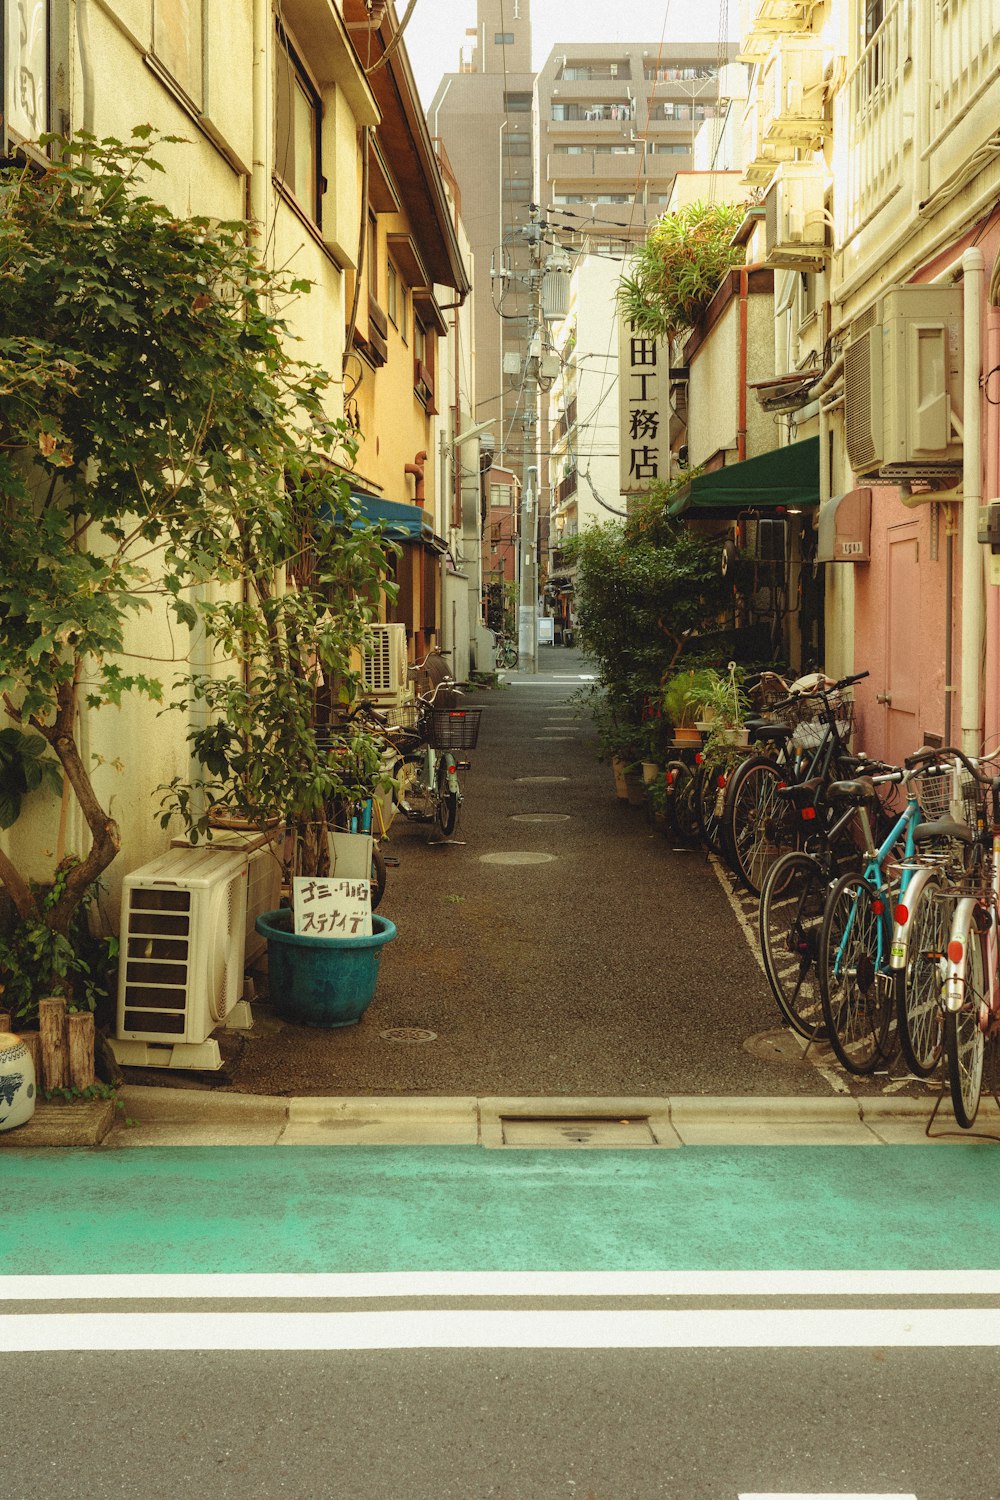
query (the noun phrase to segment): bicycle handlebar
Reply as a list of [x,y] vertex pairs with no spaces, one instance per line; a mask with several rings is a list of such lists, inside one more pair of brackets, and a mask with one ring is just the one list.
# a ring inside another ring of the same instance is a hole
[[930,748],[916,752],[905,759],[904,764],[906,768],[916,770],[926,762],[936,760],[943,760],[950,757],[958,759],[975,780],[980,781],[985,780],[976,763],[955,747],[944,747],[942,748]]

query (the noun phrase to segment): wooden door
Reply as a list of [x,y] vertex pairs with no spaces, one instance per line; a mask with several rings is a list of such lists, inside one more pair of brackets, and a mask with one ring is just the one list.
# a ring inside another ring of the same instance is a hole
[[886,594],[885,641],[885,684],[879,695],[885,706],[885,744],[888,760],[899,764],[919,747],[920,676],[921,640],[919,632],[920,612],[919,524],[915,521],[890,528],[888,534],[888,585]]

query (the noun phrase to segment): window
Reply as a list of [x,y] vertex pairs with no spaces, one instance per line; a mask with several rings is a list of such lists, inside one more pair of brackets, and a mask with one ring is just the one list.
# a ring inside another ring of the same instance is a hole
[[155,0],[153,11],[153,53],[157,60],[192,101],[200,105],[202,97],[202,72],[203,0]]
[[503,100],[505,113],[530,112],[532,105],[532,94],[528,92],[515,92],[505,91]]
[[400,321],[400,290],[399,277],[393,262],[387,261],[387,313],[394,325],[398,328]]
[[885,0],[864,0],[864,41],[866,45],[872,38],[884,19],[885,5]]
[[491,507],[498,507],[511,508],[513,504],[513,484],[491,484],[490,489],[490,501]]
[[500,45],[505,45],[514,46],[514,33],[510,32],[497,32],[494,37],[495,44]]
[[430,414],[437,410],[434,406],[434,358],[436,338],[431,334],[415,309],[414,314],[414,387],[415,393]]
[[366,253],[368,286],[371,297],[378,301],[378,244],[377,221],[375,214],[369,214]]
[[505,134],[504,151],[507,156],[531,156],[531,134],[519,132],[509,132]]
[[279,26],[279,45],[276,51],[275,109],[275,173],[299,206],[316,224],[320,225],[320,135],[321,107],[318,93]]

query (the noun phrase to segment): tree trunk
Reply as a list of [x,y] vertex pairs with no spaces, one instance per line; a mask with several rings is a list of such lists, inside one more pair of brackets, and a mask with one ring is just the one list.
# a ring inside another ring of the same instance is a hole
[[50,1090],[66,1088],[69,1082],[66,1000],[62,997],[50,997],[39,1000],[39,1029],[41,1041],[43,1086]]
[[92,1086],[95,1082],[94,1055],[95,1023],[93,1014],[89,1012],[74,1012],[67,1017],[67,1027],[69,1071],[70,1082],[73,1087],[82,1091]]

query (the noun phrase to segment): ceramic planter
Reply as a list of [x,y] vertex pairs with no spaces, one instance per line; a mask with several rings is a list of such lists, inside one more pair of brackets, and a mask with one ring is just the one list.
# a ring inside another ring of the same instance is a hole
[[31,1053],[22,1040],[13,1034],[0,1031],[0,1132],[12,1129],[27,1122],[34,1114],[36,1099],[36,1081]]
[[355,1025],[374,997],[383,945],[396,938],[396,926],[390,921],[374,914],[372,918],[373,932],[371,936],[334,937],[297,934],[292,931],[293,915],[290,908],[280,908],[257,917],[256,929],[268,939],[268,988],[272,1006],[280,1016],[295,1023],[330,1028]]

